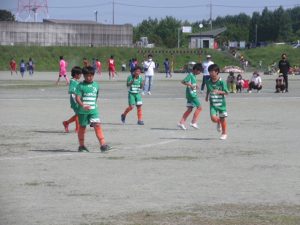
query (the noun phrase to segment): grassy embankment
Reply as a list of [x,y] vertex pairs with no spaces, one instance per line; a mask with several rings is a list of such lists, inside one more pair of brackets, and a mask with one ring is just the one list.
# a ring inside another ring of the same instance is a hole
[[[183,65],[190,61],[198,62],[199,60],[203,60],[206,54],[212,54],[214,62],[218,63],[222,67],[228,65],[239,65],[239,61],[228,54],[215,50],[205,49],[200,56],[196,50],[186,49],[163,49],[159,48],[149,49],[142,49],[142,53],[136,48],[120,48],[104,47],[100,48],[78,47],[39,47],[33,46],[29,47],[21,46],[0,46],[0,70],[8,70],[8,63],[11,57],[14,57],[18,63],[23,59],[27,61],[29,57],[32,57],[36,64],[36,70],[41,71],[56,71],[58,66],[59,56],[62,54],[69,64],[69,70],[72,66],[77,65],[82,66],[82,58],[85,57],[91,61],[92,58],[98,58],[103,64],[103,70],[106,71],[107,67],[106,62],[110,55],[114,55],[117,65],[117,70],[120,70],[122,62],[128,64],[128,60],[134,57],[138,58],[139,63],[143,61],[149,52],[153,53],[154,60],[160,64],[160,70],[163,70],[163,62],[165,58],[174,59],[174,70],[178,70],[183,67]],[[275,61],[278,61],[282,52],[286,52],[288,54],[291,64],[300,65],[300,49],[294,49],[289,46],[285,45],[283,46],[272,46],[241,51],[241,52],[253,67],[258,67],[259,60],[263,60],[263,67]]]

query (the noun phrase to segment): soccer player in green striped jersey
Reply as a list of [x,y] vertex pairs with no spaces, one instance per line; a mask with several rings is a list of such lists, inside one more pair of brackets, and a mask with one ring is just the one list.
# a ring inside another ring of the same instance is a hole
[[68,93],[70,94],[70,104],[75,114],[75,115],[70,118],[69,120],[63,121],[63,125],[65,129],[65,132],[69,133],[69,129],[68,127],[70,123],[75,122],[75,131],[78,132],[79,126],[77,111],[78,111],[78,105],[76,101],[76,93],[75,95],[76,88],[79,83],[80,77],[81,79],[82,70],[80,67],[76,66],[72,68],[71,73],[72,79],[70,80]]
[[140,125],[144,125],[144,123],[142,119],[142,98],[140,92],[143,88],[143,80],[141,76],[140,77],[141,71],[141,67],[137,66],[136,66],[133,71],[132,75],[129,75],[127,79],[127,84],[126,82],[128,89],[128,105],[129,105],[121,116],[121,120],[124,124],[127,115],[134,107],[135,104],[137,108],[137,114],[138,120],[137,124]]
[[102,153],[108,151],[112,148],[106,144],[101,126],[101,122],[99,116],[97,101],[99,91],[99,87],[98,83],[93,81],[95,72],[93,66],[88,66],[81,69],[84,77],[84,81],[78,84],[76,91],[76,100],[79,106],[78,110],[79,124],[78,138],[79,140],[79,147],[78,151],[82,152],[84,151],[88,152],[88,150],[84,144],[84,137],[87,124],[94,128],[96,136],[101,146],[100,149]]
[[207,89],[206,98],[205,100],[210,102],[210,112],[211,120],[215,123],[217,123],[217,130],[222,133],[220,139],[223,140],[227,139],[227,121],[226,123],[227,111],[225,97],[228,93],[228,89],[225,81],[220,78],[219,74],[220,70],[218,65],[217,64],[213,64],[209,66],[208,70],[210,74],[210,79],[208,79],[206,83],[207,85]]
[[192,73],[190,73],[180,82],[187,87],[186,88],[187,109],[184,113],[180,121],[177,126],[184,130],[186,130],[185,122],[188,117],[193,110],[194,106],[196,108],[192,120],[190,124],[190,126],[196,129],[199,129],[197,124],[200,114],[202,110],[201,104],[199,100],[199,98],[197,94],[197,89],[199,89],[199,85],[198,87],[197,82],[196,76],[197,76],[201,73],[202,69],[202,63],[198,63],[193,66],[193,68]]

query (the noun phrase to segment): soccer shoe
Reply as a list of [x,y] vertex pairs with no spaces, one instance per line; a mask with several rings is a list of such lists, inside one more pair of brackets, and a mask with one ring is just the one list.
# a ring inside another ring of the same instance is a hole
[[145,95],[145,92],[143,90],[142,95]]
[[149,95],[151,95],[151,92],[149,91],[146,93]]
[[196,129],[199,129],[198,125],[196,124],[198,123],[190,123],[190,126]]
[[113,148],[109,146],[110,145],[105,144],[101,146],[100,149],[102,153],[105,152],[107,152],[111,150]]
[[124,114],[121,114],[121,120],[124,125],[126,117]]
[[217,123],[217,131],[220,132],[222,131],[221,124],[219,123]]
[[139,120],[137,123],[139,125],[144,125],[144,122]]
[[78,151],[79,152],[89,152],[89,150],[84,146],[79,146]]
[[63,125],[66,133],[70,132],[69,131],[68,126],[68,122],[67,121],[63,121]]
[[180,123],[178,123],[177,126],[183,130],[186,130],[187,129],[184,124]]
[[226,140],[227,139],[227,135],[226,134],[222,134],[220,138],[220,140]]

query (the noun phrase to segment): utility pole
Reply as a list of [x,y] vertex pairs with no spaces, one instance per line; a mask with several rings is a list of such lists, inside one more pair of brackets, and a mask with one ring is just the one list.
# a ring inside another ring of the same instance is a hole
[[258,33],[257,35],[258,27],[256,23],[255,25],[255,45],[257,45],[257,41]]
[[212,31],[212,0],[210,0],[210,28]]
[[177,48],[181,47],[180,46],[180,32],[181,28],[178,28],[178,39]]
[[98,21],[98,11],[96,9],[95,14],[95,20],[97,24]]
[[115,4],[114,0],[113,0],[112,5],[113,3],[113,15],[112,22],[114,26],[114,20],[115,14],[114,16],[115,13],[114,12],[115,8]]

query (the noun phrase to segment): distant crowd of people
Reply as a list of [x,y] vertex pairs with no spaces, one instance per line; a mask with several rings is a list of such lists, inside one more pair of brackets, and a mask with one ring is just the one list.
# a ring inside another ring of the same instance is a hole
[[24,59],[21,59],[21,60],[18,65],[17,64],[16,60],[13,58],[12,57],[9,63],[9,66],[11,74],[12,76],[15,72],[15,74],[18,74],[18,66],[19,64],[19,71],[23,79],[26,71],[30,72],[29,73],[29,75],[33,75],[35,67],[35,65],[32,59],[33,58],[29,58],[29,59],[26,63]]

